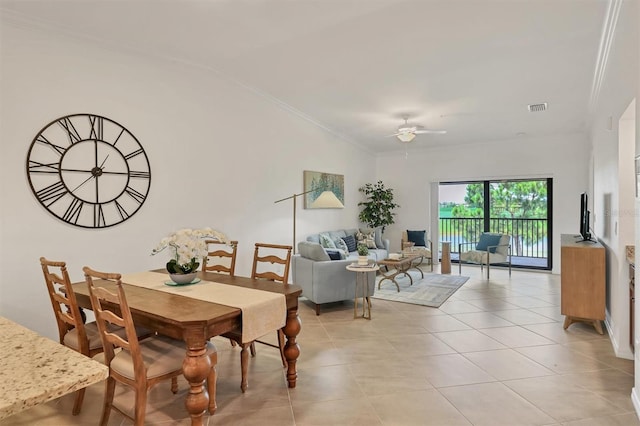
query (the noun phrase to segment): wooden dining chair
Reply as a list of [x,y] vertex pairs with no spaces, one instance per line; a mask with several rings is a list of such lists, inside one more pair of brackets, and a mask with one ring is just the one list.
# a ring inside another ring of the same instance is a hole
[[[215,240],[205,240],[208,252],[206,257],[204,257],[202,265],[202,271],[207,272],[220,272],[229,274],[231,276],[235,276],[235,270],[237,249],[238,241],[230,241],[229,244]],[[224,245],[230,246],[230,250],[225,250]],[[211,262],[214,260],[218,261],[215,263]]]
[[[85,266],[83,269],[88,287],[92,305],[104,349],[105,363],[109,368],[109,376],[106,383],[103,411],[100,424],[104,426],[108,423],[110,412],[114,409],[134,422],[136,426],[144,425],[148,390],[158,383],[171,378],[171,392],[178,393],[177,379],[183,372],[182,368],[186,352],[185,342],[160,335],[156,335],[141,341],[137,337],[132,317],[122,285],[120,274],[99,272]],[[135,411],[133,417],[113,403],[116,381],[133,388],[135,392]],[[209,341],[206,352],[211,357],[212,367],[207,379],[207,388],[210,398],[209,413],[215,413],[216,375],[217,352],[214,345]],[[126,332],[124,338],[109,331],[109,325],[122,326]],[[117,293],[100,286],[100,280],[115,282]]]
[[[59,342],[64,345],[81,353],[86,356],[91,357],[103,352],[103,348],[96,322],[84,323],[85,318],[77,303],[66,266],[66,262],[58,261],[51,261],[41,256],[40,261],[59,333]],[[85,387],[77,391],[72,411],[72,415],[78,415],[81,410],[85,392]]]
[[[288,280],[290,265],[292,246],[261,243],[256,243],[255,245],[251,278],[256,279],[265,279],[282,283],[288,286]],[[284,367],[288,366],[284,355],[285,337],[281,329],[277,330],[277,345],[265,341],[257,340],[247,343],[242,343],[242,334],[238,330],[222,335],[238,343],[242,347],[241,356],[241,374],[242,372],[241,386],[242,392],[245,392],[248,386],[248,382],[247,377],[249,352],[255,357],[255,342],[278,348],[280,353],[281,359]],[[280,274],[272,269],[277,265],[282,265],[284,271]],[[260,250],[267,251],[267,254],[261,254]]]

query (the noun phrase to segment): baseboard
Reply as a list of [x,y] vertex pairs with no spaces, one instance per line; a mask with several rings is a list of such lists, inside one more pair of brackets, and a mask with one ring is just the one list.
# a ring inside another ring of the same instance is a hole
[[635,411],[636,415],[640,420],[640,401],[639,396],[637,392],[637,388],[633,386],[631,394],[631,398]]
[[610,315],[608,310],[606,310],[604,323],[608,333],[610,341],[614,350],[616,357],[630,360],[634,360],[634,355],[629,346],[622,348],[619,343],[616,337],[617,331],[613,322]]

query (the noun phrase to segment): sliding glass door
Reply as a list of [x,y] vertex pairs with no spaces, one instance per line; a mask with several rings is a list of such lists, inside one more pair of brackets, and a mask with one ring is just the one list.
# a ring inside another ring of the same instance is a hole
[[478,241],[481,232],[492,232],[505,233],[512,236],[512,262],[515,267],[550,270],[552,266],[551,252],[552,206],[552,179],[543,179],[487,181],[457,182],[444,182],[439,184],[439,231],[441,241],[451,241],[452,259],[457,259],[458,243]]

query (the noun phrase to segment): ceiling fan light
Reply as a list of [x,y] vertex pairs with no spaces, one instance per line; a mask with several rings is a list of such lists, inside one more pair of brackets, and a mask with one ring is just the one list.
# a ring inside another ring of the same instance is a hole
[[402,132],[397,134],[397,138],[402,142],[403,142],[407,143],[412,141],[415,137],[415,134],[410,132]]

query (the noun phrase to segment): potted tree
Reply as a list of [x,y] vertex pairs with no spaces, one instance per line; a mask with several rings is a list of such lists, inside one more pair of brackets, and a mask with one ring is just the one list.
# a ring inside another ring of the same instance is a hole
[[360,221],[367,224],[372,228],[381,227],[383,233],[386,226],[394,223],[394,215],[393,210],[400,206],[393,202],[394,196],[393,189],[385,187],[382,181],[379,181],[375,184],[368,183],[358,189],[367,197],[366,201],[359,202],[357,206],[365,206],[359,215]]
[[357,247],[357,251],[359,256],[358,259],[358,265],[367,265],[368,263],[368,258],[369,250],[366,244],[360,243]]

